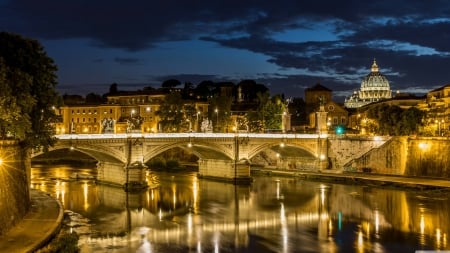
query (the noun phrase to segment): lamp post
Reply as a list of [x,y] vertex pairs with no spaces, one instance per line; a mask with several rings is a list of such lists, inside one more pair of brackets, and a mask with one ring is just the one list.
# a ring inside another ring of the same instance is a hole
[[437,123],[438,129],[438,135],[441,136],[441,123],[445,123],[445,121],[444,120],[438,121],[440,120],[435,120],[435,123]]
[[198,133],[199,123],[199,119],[200,111],[197,111],[196,116],[196,129],[195,129]]
[[216,115],[216,130],[218,133],[218,110],[216,107],[215,111]]

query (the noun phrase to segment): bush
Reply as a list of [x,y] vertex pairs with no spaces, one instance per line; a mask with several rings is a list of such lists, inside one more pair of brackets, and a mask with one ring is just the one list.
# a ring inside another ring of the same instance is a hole
[[167,161],[166,162],[166,168],[170,170],[173,169],[177,169],[179,167],[179,163],[178,160],[169,160]]
[[80,252],[80,250],[78,246],[78,243],[79,237],[77,233],[64,233],[57,238],[55,242],[51,243],[50,247],[48,252],[52,252],[76,253]]

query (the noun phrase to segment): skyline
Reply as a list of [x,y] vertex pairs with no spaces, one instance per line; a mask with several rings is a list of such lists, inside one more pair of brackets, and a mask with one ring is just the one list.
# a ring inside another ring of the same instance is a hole
[[289,97],[304,97],[304,89],[318,83],[333,90],[334,99],[342,101],[360,87],[361,81],[369,72],[374,59],[389,82],[392,90],[417,94],[422,94],[449,83],[447,69],[450,64],[450,20],[450,3],[443,1],[428,2],[399,0],[370,2],[346,1],[342,3],[333,1],[303,2],[283,1],[258,3],[234,1],[135,1],[126,5],[111,1],[66,1],[62,2],[19,0],[14,1],[0,0],[0,30],[16,33],[39,41],[58,67],[58,89],[60,93],[85,95],[91,92],[103,94],[108,92],[110,84],[117,83],[120,90],[137,90],[147,86],[158,87],[165,80],[175,78],[183,83],[190,82],[197,84],[202,80],[239,82],[244,79],[252,79],[267,86],[273,94],[284,94]]

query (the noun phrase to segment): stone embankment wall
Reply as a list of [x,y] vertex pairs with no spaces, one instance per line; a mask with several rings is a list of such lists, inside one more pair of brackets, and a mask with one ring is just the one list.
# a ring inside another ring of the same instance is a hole
[[26,150],[20,147],[16,141],[11,141],[5,140],[0,142],[0,157],[2,161],[0,165],[0,235],[8,230],[25,216],[30,206],[30,196],[29,185],[31,165],[30,160],[30,156]]
[[378,147],[372,149],[360,156],[356,156],[344,166],[344,170],[375,173],[427,177],[450,178],[450,139],[439,137],[435,138],[423,137],[394,137]]
[[408,158],[406,164],[405,174],[411,176],[434,177],[450,178],[450,139],[446,137],[429,138],[423,137],[421,138],[410,138],[408,141]]
[[377,147],[373,148],[367,152],[346,164],[344,170],[375,173],[388,174],[404,175],[406,168],[406,162],[408,158],[408,142],[407,137],[393,137],[381,145]]
[[367,153],[374,149],[378,148],[388,142],[391,139],[387,137],[379,137],[377,138],[369,136],[368,137],[354,136],[349,136],[345,137],[339,137],[329,138],[328,145],[328,154],[330,165],[329,167],[333,170],[351,170],[356,169],[356,166],[364,167],[369,165],[353,164],[357,157],[358,158],[363,156]]

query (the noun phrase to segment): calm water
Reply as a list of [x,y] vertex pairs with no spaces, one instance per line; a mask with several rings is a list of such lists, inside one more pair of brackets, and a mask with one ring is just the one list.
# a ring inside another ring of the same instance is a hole
[[127,194],[122,189],[97,184],[91,179],[70,180],[71,174],[95,175],[95,169],[47,166],[32,168],[32,187],[48,192],[60,200],[69,214],[67,230],[77,232],[80,236],[81,252],[360,252],[410,252],[435,249],[449,250],[450,204],[448,193],[430,192],[417,192],[315,182],[279,177],[256,177],[251,186],[241,186],[199,179],[193,174],[173,174],[157,173],[151,178],[152,182],[159,181],[160,185],[141,194]]

